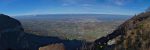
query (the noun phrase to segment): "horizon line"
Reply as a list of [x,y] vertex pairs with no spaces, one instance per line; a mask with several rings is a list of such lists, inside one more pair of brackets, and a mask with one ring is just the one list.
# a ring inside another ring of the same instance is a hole
[[[55,13],[51,14],[53,13],[50,14],[29,14],[17,15],[9,15],[12,16],[24,16],[37,15],[72,15],[70,14],[75,15],[80,15],[78,14],[83,15],[89,15],[87,14],[96,15],[121,15],[132,16],[137,14],[130,15],[132,14],[126,15],[128,14],[118,14],[106,13],[57,13],[59,14]],[[6,15],[7,15],[7,14],[6,13]]]

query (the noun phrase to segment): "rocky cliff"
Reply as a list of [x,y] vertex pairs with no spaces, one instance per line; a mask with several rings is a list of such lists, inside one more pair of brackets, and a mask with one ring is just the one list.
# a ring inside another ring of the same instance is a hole
[[56,50],[60,49],[65,50],[75,50],[79,49],[78,50],[84,45],[86,45],[85,41],[79,40],[71,40],[61,39],[57,37],[52,37],[42,36],[32,35],[34,34],[24,32],[24,30],[20,22],[17,20],[6,15],[2,14],[0,14],[0,50],[40,50],[38,49],[43,50],[47,49]]
[[149,40],[150,36],[150,12],[144,12],[146,13],[142,13],[138,15],[137,15],[130,19],[125,22],[121,25],[112,33],[106,36],[95,41],[95,45],[96,47],[94,48],[102,49],[109,48],[108,45],[108,43],[107,42],[113,39],[114,41],[115,39],[115,44],[110,47],[112,50],[150,50],[150,38]]
[[56,37],[46,37],[38,36],[24,32],[24,31],[20,22],[17,20],[6,15],[0,14],[0,50],[38,50],[39,47],[49,44],[59,43],[63,41],[62,40]]
[[120,38],[119,35],[116,39],[116,44],[115,49],[118,50],[150,50],[150,38],[149,40],[150,36],[150,12],[145,12],[147,13],[143,13],[133,17],[133,18],[129,20],[120,26],[121,28],[123,28],[118,30],[123,30],[122,33],[124,35],[120,35]]

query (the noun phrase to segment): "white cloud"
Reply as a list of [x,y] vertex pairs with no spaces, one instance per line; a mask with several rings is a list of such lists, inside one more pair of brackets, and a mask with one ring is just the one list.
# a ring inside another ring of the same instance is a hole
[[125,4],[124,0],[116,0],[115,3],[115,4],[120,5],[124,5]]
[[62,6],[69,6],[69,4],[67,3],[63,3]]
[[96,0],[61,0],[62,2],[62,6],[74,6],[87,7],[94,6],[95,4],[96,2],[97,4]]
[[94,6],[91,4],[82,4],[82,6],[89,7],[90,6]]
[[[106,4],[109,3],[110,5],[113,4],[113,5],[122,6],[127,4],[133,1],[133,0],[104,0],[106,2],[102,3],[99,1],[99,2],[97,2],[98,0],[61,0],[64,3],[62,4],[63,6],[68,6],[68,5],[82,5],[82,6],[89,6],[90,5],[90,6],[95,4]],[[100,3],[99,3],[100,2]]]
[[125,5],[133,1],[134,0],[108,0],[109,3],[112,3],[119,6]]
[[61,1],[67,4],[75,4],[79,2],[79,0],[63,0]]

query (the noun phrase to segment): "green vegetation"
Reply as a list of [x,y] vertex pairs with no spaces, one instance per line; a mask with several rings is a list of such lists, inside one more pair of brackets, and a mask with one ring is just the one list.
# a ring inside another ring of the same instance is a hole
[[22,21],[24,27],[26,32],[34,33],[35,34],[45,36],[56,36],[67,39],[84,39],[89,41],[93,41],[98,38],[106,35],[109,33],[111,33],[121,22],[122,24],[121,20],[119,23],[119,21],[107,22],[72,22],[74,23],[70,22],[60,22],[54,21],[56,22],[52,21],[54,22],[46,21],[38,21],[38,23],[35,19],[35,21],[25,20],[27,21]]

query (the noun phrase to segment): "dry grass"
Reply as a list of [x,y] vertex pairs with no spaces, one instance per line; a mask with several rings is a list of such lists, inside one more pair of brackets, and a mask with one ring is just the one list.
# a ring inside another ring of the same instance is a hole
[[124,34],[126,35],[121,36],[124,38],[119,38],[124,40],[119,44],[117,44],[115,50],[150,50],[150,38],[149,40],[150,36],[150,17],[149,13],[145,13],[147,14],[142,14],[135,17],[128,21],[126,21],[128,22],[123,25],[128,26],[130,27],[126,27],[125,30]]
[[39,48],[39,50],[65,50],[65,48],[63,44],[61,43],[59,44],[53,44],[42,47]]

